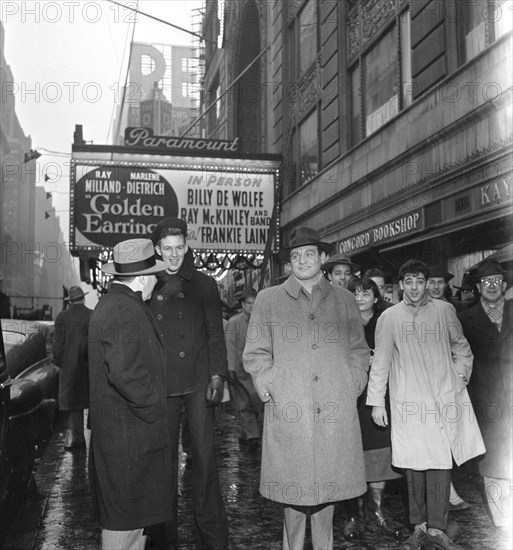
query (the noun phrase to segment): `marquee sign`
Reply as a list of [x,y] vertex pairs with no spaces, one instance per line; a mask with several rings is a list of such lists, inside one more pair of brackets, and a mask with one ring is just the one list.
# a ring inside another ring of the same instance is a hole
[[71,203],[71,247],[73,254],[85,250],[108,249],[124,239],[149,237],[154,226],[165,217],[173,216],[183,218],[188,223],[188,243],[194,250],[233,253],[260,253],[264,251],[269,233],[278,173],[278,162],[274,160],[214,159],[205,160],[189,157],[180,158],[178,162],[105,161],[105,154],[74,155],[72,162]]
[[227,140],[206,139],[170,136],[162,136],[154,135],[152,128],[140,127],[128,127],[125,131],[125,145],[131,147],[147,147],[182,154],[186,151],[193,154],[201,153],[202,154],[206,153],[210,154],[217,153],[235,153],[238,149],[238,137],[231,141]]

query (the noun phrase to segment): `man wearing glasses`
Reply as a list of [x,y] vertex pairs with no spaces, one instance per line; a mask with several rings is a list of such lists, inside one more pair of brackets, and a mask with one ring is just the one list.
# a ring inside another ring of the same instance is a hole
[[504,299],[504,295],[507,285],[504,279],[505,271],[499,261],[484,259],[477,268],[477,288],[480,294],[480,300],[471,308],[459,315],[465,336],[470,344],[474,357],[473,370],[469,385],[469,392],[483,437],[487,451],[479,465],[480,472],[483,476],[486,493],[492,519],[500,537],[511,541],[512,461],[513,406],[512,391],[513,384],[512,369],[513,347],[513,301]]

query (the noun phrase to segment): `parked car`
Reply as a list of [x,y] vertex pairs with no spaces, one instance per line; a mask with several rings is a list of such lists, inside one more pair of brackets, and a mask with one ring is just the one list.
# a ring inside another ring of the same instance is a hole
[[[0,520],[5,521],[14,506],[26,493],[33,479],[33,468],[38,448],[50,437],[57,417],[58,407],[58,383],[59,369],[53,362],[52,354],[53,322],[43,321],[13,320],[1,320],[2,336],[2,346],[0,352]],[[5,525],[0,525],[0,542],[5,531]]]

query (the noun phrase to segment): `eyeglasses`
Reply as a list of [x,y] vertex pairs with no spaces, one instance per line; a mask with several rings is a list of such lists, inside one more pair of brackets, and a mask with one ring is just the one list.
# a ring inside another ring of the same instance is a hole
[[486,286],[499,285],[503,282],[503,278],[499,277],[485,277],[487,278],[482,278],[480,279],[480,283]]
[[292,252],[290,255],[290,261],[293,263],[298,263],[301,259],[302,258],[307,261],[315,261],[317,258],[317,254],[318,254],[316,250],[305,250],[307,251],[299,252]]

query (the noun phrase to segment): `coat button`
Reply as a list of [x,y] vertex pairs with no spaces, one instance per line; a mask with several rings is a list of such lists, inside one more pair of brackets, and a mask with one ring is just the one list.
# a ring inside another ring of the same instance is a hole
[[315,320],[315,315],[314,314],[310,314],[309,317],[309,318],[313,320],[314,318]]
[[313,350],[318,349],[319,345],[317,344],[313,344],[312,347]]
[[183,318],[183,313],[181,312],[178,313],[178,318],[181,319]]
[[183,292],[180,292],[178,295],[179,298],[183,299],[185,296]]
[[183,333],[179,333],[178,335],[180,339],[184,339],[185,335]]
[[158,320],[162,320],[163,319],[163,315],[161,314],[157,314],[157,316],[156,316]]
[[318,378],[320,377],[316,376],[312,379],[316,382],[320,379]]
[[178,354],[180,358],[184,358],[185,356],[185,352],[181,351],[182,352],[178,352],[180,353]]
[[320,414],[321,413],[321,409],[319,408],[316,409],[317,414]]
[[164,299],[162,295],[159,294],[157,297],[158,302],[159,301],[162,301]]

